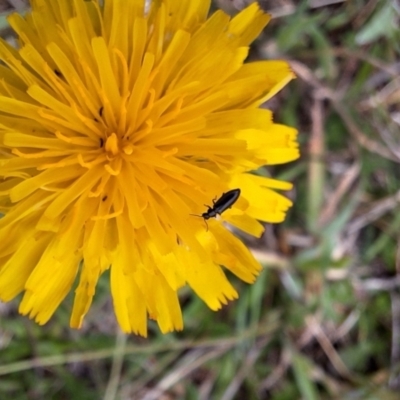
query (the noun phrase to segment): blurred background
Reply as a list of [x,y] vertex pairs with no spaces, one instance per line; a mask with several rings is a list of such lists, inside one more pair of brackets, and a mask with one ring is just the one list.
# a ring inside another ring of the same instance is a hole
[[[249,286],[230,276],[241,297],[215,314],[188,289],[181,290],[185,327],[183,332],[164,335],[150,322],[148,339],[124,335],[119,332],[113,313],[107,274],[101,279],[95,299],[82,330],[76,331],[68,328],[72,297],[67,298],[49,323],[42,327],[17,314],[18,301],[0,305],[0,399],[77,399],[81,400],[150,399],[264,399],[279,400],[352,399],[400,399],[400,167],[400,32],[399,28],[400,2],[387,0],[260,0],[261,6],[273,15],[273,19],[251,49],[249,60],[268,59],[287,59],[298,77],[264,106],[274,111],[275,121],[299,128],[301,160],[261,172],[295,183],[295,189],[287,195],[295,202],[285,222],[278,226],[267,225],[261,241],[242,237],[265,268],[256,283]],[[15,40],[5,17],[13,11],[25,12],[29,7],[26,0],[1,0],[0,5],[0,33],[12,44]],[[212,9],[221,8],[233,15],[251,2],[244,0],[218,0]]]

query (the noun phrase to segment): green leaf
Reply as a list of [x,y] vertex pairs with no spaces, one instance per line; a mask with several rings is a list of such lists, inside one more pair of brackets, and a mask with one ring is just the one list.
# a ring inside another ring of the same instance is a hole
[[386,3],[380,10],[376,12],[372,18],[359,32],[355,37],[356,43],[360,45],[369,44],[374,41],[381,37],[392,37],[394,33],[398,28],[396,27],[395,18],[396,14],[391,2],[384,2]]

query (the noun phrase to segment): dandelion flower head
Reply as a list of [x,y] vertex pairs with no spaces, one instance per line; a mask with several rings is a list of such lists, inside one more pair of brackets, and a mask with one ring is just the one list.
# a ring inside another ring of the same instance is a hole
[[[99,277],[109,268],[111,293],[117,320],[124,331],[146,336],[148,318],[156,320],[162,332],[182,329],[183,323],[177,291],[186,284],[214,311],[239,295],[223,273],[225,268],[246,282],[253,283],[261,267],[242,242],[227,228],[223,221],[258,238],[264,230],[260,221],[281,222],[292,202],[274,190],[290,190],[291,184],[250,173],[262,166],[288,162],[298,157],[295,129],[273,123],[270,111],[258,108],[294,77],[286,62],[280,61],[245,62],[251,44],[267,23],[270,17],[253,4],[232,18],[220,11],[208,16],[210,0],[104,0],[31,0],[32,10],[26,15],[12,14],[9,23],[18,36],[18,49],[1,40],[0,49],[0,213],[0,299],[6,302],[23,293],[19,311],[41,324],[46,323],[69,292],[75,288],[70,325],[79,329],[91,304]],[[207,231],[203,220],[190,214],[202,215],[213,199],[235,188],[242,189],[239,200],[218,219],[209,219]]]

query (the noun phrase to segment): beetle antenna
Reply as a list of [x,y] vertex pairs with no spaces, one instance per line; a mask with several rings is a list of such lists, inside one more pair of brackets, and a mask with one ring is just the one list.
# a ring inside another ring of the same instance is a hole
[[188,214],[192,216],[196,216],[202,218],[203,218],[204,221],[206,225],[207,231],[208,233],[208,225],[206,220],[202,215],[192,214]]
[[190,214],[188,215],[195,216],[203,218],[203,216],[201,215],[194,214]]

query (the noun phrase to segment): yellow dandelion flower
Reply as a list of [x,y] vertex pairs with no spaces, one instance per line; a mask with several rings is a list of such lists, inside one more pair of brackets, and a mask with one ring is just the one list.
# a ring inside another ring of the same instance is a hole
[[[295,130],[272,122],[271,113],[258,107],[294,77],[287,63],[279,61],[263,61],[244,64],[250,44],[267,24],[269,17],[253,4],[232,19],[219,10],[208,18],[210,1],[204,0],[140,0],[32,0],[32,11],[25,16],[14,14],[8,20],[20,40],[17,50],[2,40],[0,45],[0,178],[0,299],[7,302],[24,292],[19,311],[41,324],[47,322],[74,285],[76,289],[70,325],[79,328],[91,304],[99,277],[110,268],[111,291],[117,320],[124,331],[147,335],[147,317],[156,320],[162,332],[182,329],[183,324],[177,291],[187,283],[212,310],[239,296],[222,271],[224,267],[246,282],[253,282],[261,267],[245,246],[224,225],[223,220],[251,235],[260,236],[264,228],[259,221],[281,222],[292,203],[274,190],[291,188],[291,184],[250,174],[262,165],[284,163],[298,158]],[[192,215],[208,212],[205,206],[225,193],[239,187],[242,193],[233,206],[218,218],[209,218],[207,230],[203,219]]]

